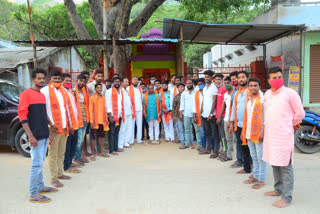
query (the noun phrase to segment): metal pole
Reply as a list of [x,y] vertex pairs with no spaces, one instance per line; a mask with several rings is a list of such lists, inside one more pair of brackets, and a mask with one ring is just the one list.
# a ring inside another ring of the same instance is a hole
[[70,62],[69,65],[70,63],[69,67],[69,71],[71,75],[72,71],[72,46],[70,46]]
[[304,75],[301,74],[303,74],[302,70],[304,70],[304,65],[301,63],[304,62],[302,58],[302,54],[303,56],[302,52],[304,49],[304,48],[302,49],[303,46],[302,43],[303,32],[304,31],[300,30],[300,67],[299,82],[299,91],[298,89],[300,97],[303,99],[302,88],[303,81],[302,79]]
[[268,79],[267,69],[266,54],[266,44],[263,44],[263,56],[264,66],[265,78],[265,82],[264,80],[265,84],[265,89],[267,89],[268,83],[267,79]]
[[181,50],[180,55],[181,71],[181,74],[184,78],[184,57],[183,42],[183,25],[181,25],[180,28],[180,46]]
[[103,54],[104,60],[103,59],[104,65],[104,77],[106,80],[109,76],[108,66],[107,53],[107,41],[106,43],[107,37],[107,24],[108,22],[107,17],[108,11],[110,8],[109,0],[104,0],[103,18],[103,39],[105,40],[104,45],[104,56]]
[[34,69],[37,68],[37,60],[36,51],[36,47],[34,43],[34,36],[32,30],[31,15],[31,11],[30,4],[29,0],[27,0],[27,3],[29,15],[29,19],[30,33],[30,39],[32,43],[33,51],[33,59]]

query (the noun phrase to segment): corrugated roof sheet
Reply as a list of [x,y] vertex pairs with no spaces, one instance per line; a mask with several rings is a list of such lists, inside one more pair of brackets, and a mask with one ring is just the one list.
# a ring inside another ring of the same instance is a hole
[[168,18],[164,18],[164,22],[163,27],[164,37],[172,39],[178,38],[181,26],[183,33],[183,40],[198,42],[208,42],[220,44],[263,44],[280,38],[286,36],[303,29],[305,25],[291,25],[269,24],[207,24],[202,22],[198,22],[185,20]]

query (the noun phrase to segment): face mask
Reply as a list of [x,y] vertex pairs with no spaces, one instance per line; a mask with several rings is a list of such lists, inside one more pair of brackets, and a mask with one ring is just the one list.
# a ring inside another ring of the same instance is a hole
[[111,87],[111,85],[107,85],[106,88],[106,89],[110,89]]
[[284,83],[284,79],[282,78],[280,79],[274,79],[270,80],[270,84],[272,88],[277,90],[282,87]]
[[155,81],[156,80],[151,80],[151,84],[153,85]]
[[232,86],[238,86],[238,81],[236,80],[232,81],[231,80]]
[[60,88],[62,83],[58,83],[52,82],[51,83],[55,88],[59,89]]
[[220,85],[216,85],[217,88],[220,88],[223,84],[224,83],[220,83]]
[[159,86],[155,86],[156,89],[159,89],[161,87]]
[[225,85],[225,88],[228,90],[232,89],[232,86],[228,85]]
[[202,89],[206,86],[203,84],[199,85],[198,84],[198,88],[201,90],[204,90]]
[[64,83],[63,85],[66,89],[70,89],[72,86],[72,84],[70,83]]

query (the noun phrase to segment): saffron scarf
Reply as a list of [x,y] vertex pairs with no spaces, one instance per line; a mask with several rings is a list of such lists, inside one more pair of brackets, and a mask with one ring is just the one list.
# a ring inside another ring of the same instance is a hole
[[[60,109],[60,104],[51,83],[48,84],[50,102],[51,110],[54,124],[57,128],[57,132],[61,135],[63,134],[63,126],[62,117]],[[64,107],[66,111],[65,113],[66,123],[66,127],[67,133],[66,131],[67,136],[69,134],[69,130],[68,121],[72,122],[71,123],[71,128],[74,130],[78,129],[78,125],[73,111],[71,102],[69,96],[63,87],[61,87],[57,90],[59,90],[63,98],[64,102]],[[70,118],[68,118],[67,110],[69,109],[69,112]]]
[[[81,88],[81,93],[83,94],[84,100],[85,110],[86,116],[86,120],[89,124],[90,117],[89,110],[89,92],[85,90],[86,85],[85,87]],[[78,114],[78,119],[79,127],[83,127],[83,121],[81,108],[80,104],[79,91],[78,87],[75,87],[75,91],[76,103],[77,109],[79,113]]]
[[202,122],[201,121],[200,115],[201,117],[200,112],[200,106],[201,108],[200,103],[200,90],[198,90],[195,94],[195,105],[196,109],[197,125],[200,126],[201,126]]
[[[116,126],[120,125],[119,124],[119,118],[118,111],[119,113],[118,104],[118,93],[117,89],[113,86],[111,90],[112,90],[111,92],[112,94],[111,95],[112,107],[113,117],[116,122]],[[124,107],[124,103],[122,87],[119,88],[121,94],[122,100],[121,98],[122,114],[122,118],[123,122],[125,122]]]
[[[109,124],[107,119],[107,115],[105,107],[105,105],[103,105],[103,112],[98,112],[98,106],[97,108],[99,96],[96,92],[94,95],[90,97],[90,103],[89,107],[90,115],[90,123],[92,123],[95,130],[99,128],[99,124],[97,120],[97,114],[99,113],[103,114],[103,123],[104,131],[108,131],[109,129]],[[103,96],[99,99],[102,99],[102,103],[105,103],[106,101],[104,96]]]
[[[133,85],[130,85],[129,88],[129,94],[131,101],[133,114],[133,118],[136,118],[136,114],[135,103],[135,98],[134,89]],[[141,100],[142,98],[142,91],[140,87],[138,86],[139,91],[141,95]]]
[[235,109],[234,118],[234,123],[235,125],[234,130],[237,131],[237,121],[238,123],[237,116],[237,109],[238,99],[239,93],[243,92],[247,89],[245,89],[241,87],[236,93],[234,101],[235,108],[233,109]]
[[176,96],[177,94],[177,87],[174,87],[173,94],[173,96]]
[[[255,143],[259,143],[259,137],[261,133],[262,119],[262,106],[261,101],[260,94],[259,92],[254,105],[252,115],[250,140]],[[247,95],[247,99],[246,104],[243,121],[242,136],[242,145],[247,145],[246,135],[247,125],[247,105],[250,99],[250,95]]]
[[[158,122],[161,122],[160,111],[160,106],[159,97],[157,93],[155,93],[156,97],[157,112],[158,116]],[[145,104],[144,113],[148,114],[147,113],[147,109],[148,99],[148,93],[146,93],[145,98]]]
[[[161,94],[160,93],[161,99],[162,108],[165,110],[168,110],[166,104],[164,93],[163,90]],[[168,125],[170,118],[171,120],[172,116],[171,111],[166,112],[168,113],[164,113],[165,123],[167,123]],[[170,91],[168,90],[169,95],[170,95]]]

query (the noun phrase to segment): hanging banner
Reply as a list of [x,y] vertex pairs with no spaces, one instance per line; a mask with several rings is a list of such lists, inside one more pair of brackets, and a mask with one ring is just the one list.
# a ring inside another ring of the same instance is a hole
[[298,66],[290,66],[289,75],[288,87],[293,89],[297,91],[298,93],[299,91],[299,87],[300,71],[300,67]]
[[284,59],[284,54],[279,55],[281,56],[270,56],[270,68],[278,66],[279,67],[283,70],[284,66],[284,62],[283,57]]

